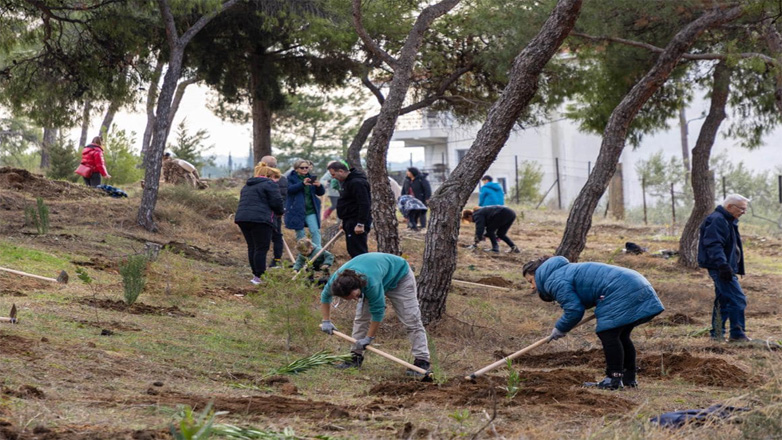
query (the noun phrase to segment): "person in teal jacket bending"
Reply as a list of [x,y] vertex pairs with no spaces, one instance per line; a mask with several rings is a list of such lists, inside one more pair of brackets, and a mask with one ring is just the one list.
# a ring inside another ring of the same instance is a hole
[[[321,293],[321,310],[323,320],[319,328],[324,332],[332,335],[336,327],[330,322],[330,307],[333,296],[348,300],[358,300],[352,335],[356,341],[351,350],[351,359],[337,366],[339,368],[359,368],[363,362],[363,352],[374,340],[385,314],[386,297],[393,306],[397,317],[405,327],[412,346],[413,364],[426,370],[430,370],[430,360],[426,332],[422,324],[415,277],[406,260],[396,255],[381,253],[366,253],[355,257],[343,265],[331,277]],[[418,372],[407,370],[407,375],[422,376]]]
[[588,382],[583,385],[614,390],[628,386],[637,388],[636,371],[636,351],[630,336],[635,327],[649,321],[655,316],[663,312],[664,308],[655,291],[647,279],[637,272],[629,269],[600,263],[571,263],[562,256],[545,257],[525,263],[522,270],[523,275],[537,292],[542,300],[548,302],[557,301],[564,311],[552,330],[551,340],[562,338],[581,321],[586,309],[594,307],[597,321],[596,332],[602,343],[606,361],[606,378],[600,382]]

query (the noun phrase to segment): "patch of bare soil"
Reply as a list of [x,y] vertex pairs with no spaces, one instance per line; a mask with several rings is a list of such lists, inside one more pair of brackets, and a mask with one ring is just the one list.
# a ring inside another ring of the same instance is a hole
[[752,379],[749,373],[721,358],[711,358],[696,357],[688,352],[673,354],[653,354],[642,356],[637,362],[640,369],[639,376],[660,379],[669,379],[675,377],[679,377],[689,382],[701,385],[728,387],[744,387],[752,383]]
[[692,325],[704,325],[701,321],[682,313],[675,313],[672,315],[668,315],[664,317],[653,320],[649,325],[654,326],[669,326]]
[[383,382],[373,387],[367,394],[378,396],[369,406],[369,410],[387,410],[391,408],[412,407],[421,402],[442,406],[492,406],[496,400],[497,406],[506,407],[525,405],[555,405],[559,411],[571,413],[587,413],[597,415],[612,413],[623,413],[632,409],[635,404],[612,393],[600,393],[578,388],[584,381],[595,379],[587,372],[559,369],[551,371],[519,371],[522,381],[521,387],[513,399],[506,398],[505,379],[491,376],[480,378],[474,383],[461,379],[454,379],[441,385],[416,381],[408,382]]
[[1,393],[4,395],[15,397],[23,399],[41,399],[45,398],[45,393],[36,387],[34,386],[25,384],[16,389],[11,389],[6,387],[2,387]]
[[74,321],[87,326],[110,330],[113,331],[131,331],[135,332],[143,330],[142,328],[134,324],[130,323],[125,323],[114,321],[102,321],[98,322],[86,320],[74,320]]
[[110,271],[118,274],[118,264],[105,258],[94,257],[90,257],[89,261],[72,261],[73,265],[84,267],[89,267],[96,270],[105,271]]
[[[249,415],[282,416],[294,415],[311,419],[349,417],[348,411],[344,408],[328,402],[298,399],[271,395],[260,395],[237,397],[219,395],[201,396],[170,391],[154,396],[140,396],[136,401],[141,404],[154,404],[174,407],[180,404],[189,405],[196,410],[202,410],[209,402],[213,402],[213,410],[218,411],[228,411],[234,414]],[[130,399],[123,398],[123,402],[115,402],[119,405],[126,405]]]
[[153,306],[140,303],[135,303],[129,306],[123,302],[118,300],[103,299],[89,298],[79,298],[76,302],[86,305],[99,308],[139,315],[151,315],[181,317],[196,317],[191,313],[183,311],[176,306],[166,307]]
[[[582,350],[572,351],[553,352],[534,355],[528,355],[522,356],[514,360],[513,363],[529,367],[547,368],[581,366],[587,366],[597,368],[603,368],[605,360],[604,354],[602,349],[592,349],[586,351]],[[501,351],[494,353],[500,359],[509,355]]]
[[0,355],[7,356],[7,355],[31,357],[33,356],[32,349],[35,345],[34,342],[19,336],[11,334],[0,334]]
[[482,284],[499,287],[512,287],[514,283],[510,281],[498,276],[490,276],[486,277],[474,282]]
[[0,296],[17,297],[26,297],[27,295],[17,290],[14,290],[0,289]]
[[41,197],[45,199],[81,199],[89,197],[101,197],[105,194],[101,191],[90,188],[84,185],[79,185],[64,181],[50,180],[41,175],[33,174],[26,170],[22,169],[7,167],[0,167],[0,189],[16,191],[22,192],[37,197]]
[[0,421],[0,439],[19,440],[155,440],[170,439],[171,435],[166,431],[141,430],[123,431],[108,431],[105,427],[91,426],[67,426],[52,428],[48,428],[41,426],[25,429],[18,429],[9,423]]
[[235,266],[238,262],[225,253],[223,254],[218,254],[207,249],[203,249],[193,245],[175,241],[172,241],[164,245],[173,252],[184,255],[186,257],[191,259],[213,263],[224,266]]

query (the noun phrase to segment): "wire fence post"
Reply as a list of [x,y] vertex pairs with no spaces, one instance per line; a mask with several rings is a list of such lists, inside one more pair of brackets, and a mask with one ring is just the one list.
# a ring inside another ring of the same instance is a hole
[[555,158],[556,176],[557,195],[558,197],[558,207],[561,211],[562,207],[561,188],[560,181],[559,162],[558,158]]
[[779,199],[779,203],[782,203],[782,175],[779,175],[778,178],[778,185]]
[[647,206],[645,190],[646,188],[646,181],[645,177],[642,177],[642,196],[643,204],[644,224],[648,226],[647,211]]
[[519,194],[520,190],[519,185],[519,177],[518,160],[518,156],[516,155],[514,156],[515,160],[515,188],[516,196],[515,194],[516,204],[519,204]]

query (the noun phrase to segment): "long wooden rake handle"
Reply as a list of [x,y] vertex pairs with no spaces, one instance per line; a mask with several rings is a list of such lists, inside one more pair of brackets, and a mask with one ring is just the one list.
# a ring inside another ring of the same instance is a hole
[[[485,367],[465,377],[466,380],[473,380],[489,371],[493,370],[501,366],[506,365],[508,360],[512,360],[546,343],[550,342],[552,336],[548,336],[508,356]],[[572,329],[574,329],[586,323],[595,319],[596,315],[591,315],[580,322]]]
[[[365,348],[367,350],[406,367],[412,370],[420,373],[426,376],[429,372],[422,368],[416,366],[387,353],[375,348],[370,345]],[[338,331],[334,330],[333,334],[352,343],[356,344],[356,340],[352,337]]]
[[64,270],[57,279],[53,278],[40,276],[20,271],[10,269],[2,267],[0,267],[0,271],[4,271],[10,273],[18,275],[25,276],[41,280],[57,283],[67,283],[67,273],[63,277]]
[[284,237],[283,235],[282,240],[285,250],[290,259],[292,263],[295,263],[295,259]]
[[292,280],[295,280],[298,276],[301,273],[321,255],[325,251],[340,237],[345,233],[341,228],[336,235],[324,246],[317,252],[313,258],[308,261],[306,265],[299,270],[293,277]]

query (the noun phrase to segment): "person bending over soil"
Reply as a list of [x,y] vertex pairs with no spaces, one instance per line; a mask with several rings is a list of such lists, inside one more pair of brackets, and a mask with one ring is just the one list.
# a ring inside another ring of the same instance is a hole
[[594,307],[597,321],[596,332],[602,343],[606,361],[606,378],[600,382],[586,382],[584,386],[595,386],[602,389],[616,390],[625,387],[637,387],[636,370],[636,351],[631,338],[631,331],[639,325],[648,322],[655,316],[663,312],[664,308],[655,291],[647,279],[633,270],[600,263],[571,263],[562,256],[544,257],[526,263],[523,267],[523,275],[544,302],[557,301],[564,311],[552,330],[551,340],[562,338],[581,321],[586,309]]
[[478,243],[484,240],[485,236],[489,238],[492,248],[483,249],[487,252],[499,253],[499,247],[497,238],[499,238],[507,244],[510,248],[508,252],[513,253],[519,253],[520,251],[513,241],[506,235],[516,218],[516,214],[512,209],[502,206],[489,206],[473,210],[463,210],[462,219],[471,222],[475,222],[475,241],[473,245],[468,248],[475,249]]
[[[382,253],[366,253],[354,257],[333,274],[321,293],[321,310],[323,320],[319,328],[324,332],[332,335],[336,327],[330,322],[330,306],[333,296],[349,300],[358,300],[352,335],[356,341],[351,350],[352,359],[338,365],[338,368],[359,368],[363,362],[363,353],[366,347],[372,343],[384,318],[387,298],[393,306],[397,317],[405,327],[412,346],[414,365],[426,370],[430,369],[429,355],[426,332],[422,324],[415,277],[406,260],[395,255]],[[407,374],[413,376],[422,376],[422,374],[408,369]]]

